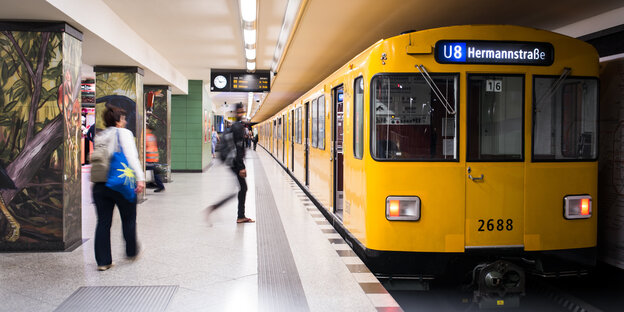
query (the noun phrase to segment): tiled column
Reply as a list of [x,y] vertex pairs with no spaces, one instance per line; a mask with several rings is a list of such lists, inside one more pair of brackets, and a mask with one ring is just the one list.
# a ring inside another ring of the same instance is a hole
[[[96,136],[98,131],[105,128],[103,117],[104,108],[108,105],[110,105],[122,108],[126,111],[127,128],[132,132],[136,139],[139,159],[145,173],[145,114],[143,84],[143,69],[136,67],[95,66],[94,70],[96,74]],[[138,201],[143,201],[145,192],[138,196]]]
[[[146,107],[146,123],[155,129],[154,134],[157,138],[159,153],[159,162],[165,171],[163,182],[171,182],[171,89],[169,86],[157,85],[145,85],[144,90],[148,107]],[[151,100],[152,106],[149,107]]]
[[0,226],[0,251],[22,251],[65,250],[71,249],[81,244],[81,177],[80,154],[80,75],[82,51],[82,34],[64,22],[6,22],[0,22]]

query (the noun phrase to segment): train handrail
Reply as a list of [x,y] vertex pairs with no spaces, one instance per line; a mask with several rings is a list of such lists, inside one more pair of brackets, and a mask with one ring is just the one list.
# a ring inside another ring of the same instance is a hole
[[454,115],[456,112],[441,91],[434,82],[425,68],[423,64],[420,65],[416,65],[416,67],[419,71],[430,88],[441,102],[448,114]]

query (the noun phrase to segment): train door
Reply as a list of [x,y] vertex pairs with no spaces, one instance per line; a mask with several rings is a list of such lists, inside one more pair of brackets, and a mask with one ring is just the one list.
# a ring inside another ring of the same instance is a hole
[[344,169],[343,147],[343,86],[341,85],[332,90],[332,99],[333,123],[332,127],[333,131],[331,153],[333,161],[333,181],[334,185],[333,190],[333,202],[334,212],[341,220],[343,216],[343,198],[344,194],[343,187],[343,167]]
[[524,75],[505,75],[473,74],[467,76],[467,124],[466,198],[465,243],[466,248],[492,247],[523,248],[524,191]]
[[295,138],[294,135],[295,131],[294,110],[289,111],[290,119],[290,123],[291,127],[290,136],[290,160],[291,172],[294,172],[294,142]]
[[282,116],[283,123],[283,127],[282,131],[283,135],[282,140],[282,163],[286,166],[287,166],[286,161],[286,156],[285,158],[286,151],[286,147],[287,129],[286,116],[284,113]]
[[309,102],[304,103],[304,131],[305,137],[304,135],[305,155],[305,186],[309,186],[309,148],[310,150],[309,143],[309,128],[308,130],[309,122]]

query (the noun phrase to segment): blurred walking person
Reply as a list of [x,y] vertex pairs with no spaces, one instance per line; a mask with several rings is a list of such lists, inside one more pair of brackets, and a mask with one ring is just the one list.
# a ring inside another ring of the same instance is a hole
[[123,235],[126,243],[126,257],[135,260],[139,252],[136,235],[136,195],[134,201],[129,200],[121,193],[106,186],[111,157],[116,150],[122,149],[130,167],[134,172],[136,183],[135,193],[141,193],[145,188],[145,179],[142,167],[140,163],[134,137],[131,131],[125,128],[127,123],[125,110],[115,107],[108,107],[104,113],[104,120],[107,128],[96,135],[94,142],[95,149],[92,155],[92,165],[91,180],[94,184],[92,193],[97,213],[97,223],[94,243],[95,256],[99,271],[105,271],[112,267],[110,232],[114,207],[118,206],[122,224]]
[[[245,216],[245,204],[247,188],[246,178],[247,176],[246,168],[244,163],[245,153],[246,128],[241,121],[245,113],[244,106],[240,103],[236,103],[236,122],[232,125],[230,130],[233,134],[233,138],[236,150],[236,156],[233,161],[231,169],[236,176],[240,187],[238,194],[238,200],[237,223],[251,223],[255,222],[254,220]],[[230,195],[208,208],[209,212],[211,212],[221,206],[230,199],[235,196]]]

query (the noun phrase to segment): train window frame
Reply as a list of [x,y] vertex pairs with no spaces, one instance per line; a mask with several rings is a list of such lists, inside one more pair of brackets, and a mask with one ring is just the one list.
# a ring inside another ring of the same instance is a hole
[[[466,162],[483,162],[481,163],[490,162],[494,163],[499,162],[524,162],[526,158],[525,155],[525,139],[526,103],[526,87],[527,75],[524,73],[506,73],[484,72],[473,73],[466,73],[465,80],[466,78],[466,97],[465,101],[467,118],[466,127]],[[520,109],[522,116],[520,123],[521,123],[521,127],[520,132],[521,136],[520,145],[520,158],[514,159],[509,158],[499,159],[474,159],[470,157],[469,149],[471,142],[471,138],[469,134],[472,121],[470,117],[470,108],[467,101],[470,99],[469,80],[471,76],[480,76],[487,77],[485,76],[506,77],[517,77],[522,78],[522,87],[521,91],[522,99],[521,98],[522,105]]]
[[460,72],[432,72],[428,74],[433,77],[438,76],[445,76],[453,79],[455,88],[453,96],[454,96],[454,106],[455,114],[454,121],[455,129],[454,127],[455,140],[454,144],[455,156],[449,159],[429,159],[425,158],[403,159],[395,159],[377,158],[373,150],[373,140],[375,137],[375,119],[376,115],[372,112],[376,111],[372,108],[374,93],[373,84],[377,78],[385,76],[413,76],[422,77],[418,72],[384,72],[373,75],[369,81],[369,93],[369,126],[369,152],[372,159],[378,162],[460,162],[460,143],[461,138],[459,129],[461,125],[460,115],[461,107],[461,78],[462,76]]
[[536,109],[537,102],[535,90],[536,83],[536,79],[541,78],[557,79],[561,76],[555,75],[532,75],[532,113],[531,136],[531,162],[539,163],[550,162],[593,162],[598,161],[600,154],[600,110],[600,78],[593,76],[569,76],[564,80],[575,79],[581,79],[592,80],[596,82],[596,126],[595,145],[596,149],[595,158],[573,159],[568,158],[564,159],[558,159],[554,158],[548,159],[536,159],[535,154],[535,143]]
[[315,97],[311,102],[310,110],[311,110],[310,118],[311,120],[311,146],[315,148],[317,147],[317,126],[318,128],[317,121],[317,100]]
[[298,135],[297,143],[300,144],[302,144],[302,108],[300,105],[297,109],[298,113],[298,118],[297,116],[298,123],[297,127]]
[[[365,91],[364,80],[362,74],[354,79],[353,86],[353,150],[354,158],[359,159],[363,159],[364,149],[364,105]],[[358,104],[358,95],[357,90],[358,82],[361,87],[361,100]],[[358,133],[360,136],[360,145],[357,141]],[[358,125],[358,121],[362,122]]]
[[[318,122],[317,131],[318,129],[317,142],[317,148],[322,150],[326,150],[325,149],[326,123],[325,125],[326,120],[325,116],[326,110],[326,105],[325,94],[322,94],[318,99],[317,103],[318,107],[317,111],[318,119],[317,117]],[[321,131],[322,128],[322,133]]]

